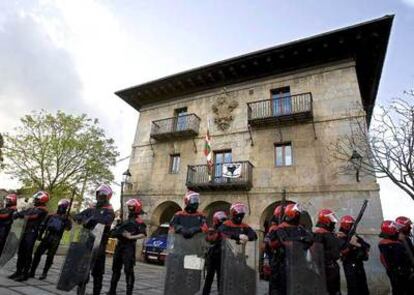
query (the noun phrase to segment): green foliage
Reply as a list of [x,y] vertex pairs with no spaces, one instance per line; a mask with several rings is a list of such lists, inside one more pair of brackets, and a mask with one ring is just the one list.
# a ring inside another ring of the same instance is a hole
[[54,209],[58,200],[64,197],[69,198],[73,188],[77,188],[79,199],[88,191],[99,183],[113,181],[113,175],[109,168],[115,165],[116,158],[119,154],[112,139],[106,138],[103,129],[99,127],[98,119],[91,119],[84,115],[74,115],[66,114],[60,111],[53,115],[43,110],[24,116],[21,120],[22,126],[16,128],[13,135],[5,134],[4,154],[7,159],[6,172],[23,183],[23,189],[29,193],[39,190],[46,190],[51,194],[51,198],[57,200],[51,202],[50,207]]

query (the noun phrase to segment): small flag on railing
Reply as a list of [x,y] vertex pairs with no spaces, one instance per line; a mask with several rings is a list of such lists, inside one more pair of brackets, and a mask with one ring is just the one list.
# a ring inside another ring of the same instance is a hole
[[209,180],[210,181],[212,180],[213,160],[211,145],[211,138],[209,132],[209,121],[207,127],[207,132],[205,137],[204,154],[206,156],[208,172]]
[[242,164],[240,163],[224,163],[223,166],[222,173],[222,177],[229,178],[237,178],[241,177],[242,171]]

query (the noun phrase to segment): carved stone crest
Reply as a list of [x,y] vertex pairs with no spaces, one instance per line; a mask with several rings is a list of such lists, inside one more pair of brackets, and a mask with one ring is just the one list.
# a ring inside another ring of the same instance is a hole
[[238,107],[238,102],[230,97],[230,96],[226,91],[224,88],[223,93],[223,94],[219,96],[214,104],[213,104],[212,108],[214,115],[215,113],[214,121],[219,128],[223,131],[227,130],[230,126],[230,124],[233,120],[233,118],[232,111],[236,108]]

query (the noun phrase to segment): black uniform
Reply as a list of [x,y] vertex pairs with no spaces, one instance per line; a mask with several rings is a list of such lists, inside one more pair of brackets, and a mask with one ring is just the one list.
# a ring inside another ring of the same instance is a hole
[[[92,229],[99,223],[105,225],[105,227],[103,235],[97,255],[91,273],[93,277],[93,295],[99,295],[102,288],[102,282],[103,276],[105,269],[105,251],[109,236],[110,228],[115,216],[111,205],[107,204],[101,207],[97,205],[97,208],[89,208],[76,215],[74,219],[79,222],[83,222],[85,228]],[[87,280],[86,282],[83,284],[87,284]]]
[[380,241],[378,246],[381,254],[381,261],[385,268],[391,284],[392,288],[392,295],[405,295],[412,294],[413,290],[411,287],[409,282],[411,277],[413,276],[413,270],[407,253],[405,248],[401,242],[396,238],[385,238]]
[[12,207],[8,207],[2,208],[0,210],[0,257],[3,250],[6,240],[11,228],[13,221],[13,215],[16,211],[16,207],[14,206],[10,206]]
[[238,241],[239,241],[239,236],[243,234],[247,236],[250,242],[251,241],[257,240],[257,235],[255,231],[248,225],[243,223],[239,224],[234,223],[233,220],[226,220],[218,229],[218,231],[223,237],[232,239]]
[[118,239],[113,258],[111,285],[110,290],[108,294],[116,294],[117,284],[120,278],[123,265],[124,269],[126,281],[126,295],[132,295],[135,279],[134,272],[134,267],[136,259],[136,240],[123,237],[123,232],[128,232],[132,235],[142,234],[146,235],[146,226],[142,219],[133,217],[116,226],[111,232],[111,236]]
[[20,243],[18,251],[17,268],[16,272],[10,277],[20,280],[24,280],[28,278],[32,260],[32,255],[36,240],[38,236],[40,226],[43,221],[47,216],[48,212],[46,206],[38,206],[33,208],[32,208],[18,212],[15,215],[16,218],[23,218],[27,219],[26,225]]
[[175,214],[170,222],[170,228],[174,233],[181,234],[185,238],[189,238],[193,237],[196,233],[203,232],[207,233],[208,229],[205,216],[202,213],[197,211],[193,213],[190,213],[184,210],[185,211],[180,211]]
[[219,291],[220,286],[220,282],[221,258],[221,248],[222,236],[218,231],[216,225],[213,229],[209,229],[206,239],[210,246],[207,253],[206,258],[207,273],[203,289],[203,295],[207,295],[210,294],[212,284],[214,279],[214,276],[217,272],[217,287]]
[[321,226],[317,226],[314,232],[314,237],[316,242],[322,243],[324,247],[325,273],[326,274],[327,290],[329,295],[336,295],[341,294],[340,289],[340,269],[337,261],[340,257],[340,251],[342,244],[341,240],[336,237],[334,233]]
[[62,237],[65,230],[70,230],[72,226],[71,222],[67,217],[65,213],[59,214],[57,213],[55,214],[48,215],[46,219],[42,223],[39,229],[39,239],[41,242],[36,250],[33,258],[33,262],[31,267],[30,276],[33,277],[35,276],[36,269],[40,261],[42,255],[47,251],[47,258],[44,267],[42,277],[43,280],[46,276],[48,271],[53,263],[54,256],[58,248]]
[[346,276],[347,286],[348,295],[368,295],[369,291],[367,283],[367,280],[363,262],[368,260],[369,254],[370,245],[361,238],[362,237],[357,236],[357,241],[362,247],[357,247],[346,243],[347,239],[347,235],[340,238],[342,242],[341,258],[345,275]]
[[269,283],[269,294],[274,295],[283,295],[287,294],[286,260],[285,257],[285,243],[291,241],[300,242],[304,244],[305,249],[310,247],[313,243],[313,235],[300,225],[294,225],[284,222],[279,225],[272,226],[266,238],[268,242],[269,246],[272,251],[271,270],[271,277]]

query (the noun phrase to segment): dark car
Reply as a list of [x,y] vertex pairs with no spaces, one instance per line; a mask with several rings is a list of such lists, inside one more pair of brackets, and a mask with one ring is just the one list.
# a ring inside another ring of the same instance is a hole
[[164,263],[167,253],[167,245],[169,226],[168,224],[161,224],[157,229],[151,236],[144,241],[143,247],[142,254],[146,262],[153,262]]

